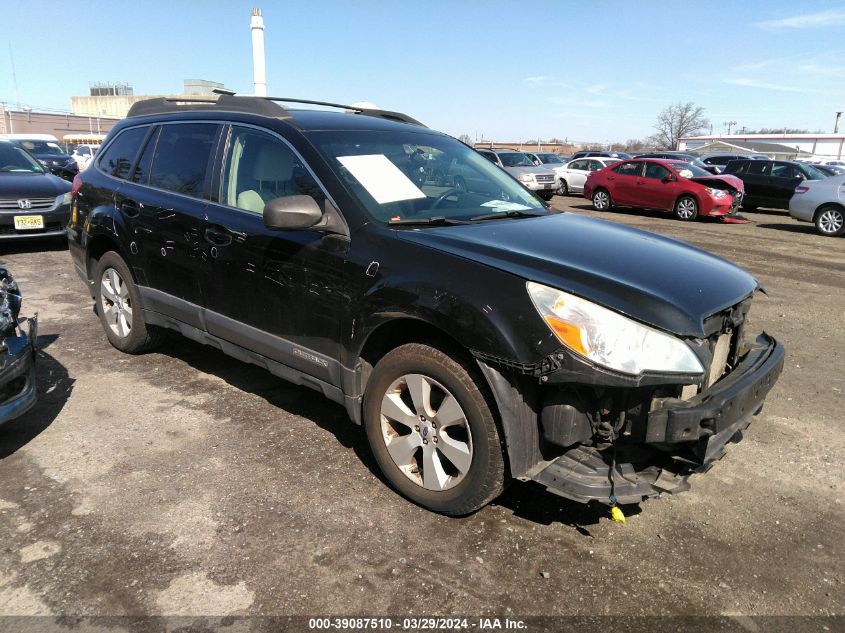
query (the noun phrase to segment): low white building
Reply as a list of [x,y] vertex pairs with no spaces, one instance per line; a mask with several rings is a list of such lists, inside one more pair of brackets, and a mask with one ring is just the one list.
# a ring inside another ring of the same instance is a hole
[[718,135],[683,137],[679,139],[678,150],[683,151],[717,151],[704,146],[718,146],[719,144],[734,145],[738,142],[746,147],[758,144],[774,144],[794,148],[796,156],[836,159],[842,159],[845,155],[845,134],[758,134],[744,135],[734,134],[732,135]]

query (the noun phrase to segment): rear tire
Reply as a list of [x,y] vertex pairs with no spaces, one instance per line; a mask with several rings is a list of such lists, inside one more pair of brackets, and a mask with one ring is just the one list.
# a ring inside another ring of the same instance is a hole
[[557,193],[558,195],[565,196],[569,195],[569,190],[568,185],[565,179],[559,179],[559,187]]
[[131,354],[139,354],[150,350],[160,343],[164,335],[162,331],[146,325],[142,314],[140,296],[126,262],[115,252],[111,251],[104,254],[97,263],[94,279],[97,311],[109,342],[120,351]]
[[613,205],[609,192],[603,188],[598,188],[593,192],[592,199],[593,208],[598,211],[607,211],[611,209]]
[[411,342],[392,350],[377,363],[369,379],[363,401],[364,427],[375,458],[382,472],[393,487],[409,500],[432,511],[455,516],[475,512],[500,494],[504,487],[505,467],[501,441],[491,408],[482,391],[487,386],[473,376],[464,364],[436,348]]
[[816,214],[815,223],[817,231],[824,236],[835,237],[842,236],[845,232],[845,212],[842,207],[830,205],[822,207]]
[[693,221],[698,217],[699,209],[697,200],[688,194],[683,196],[679,197],[675,204],[674,213],[676,218],[682,221]]

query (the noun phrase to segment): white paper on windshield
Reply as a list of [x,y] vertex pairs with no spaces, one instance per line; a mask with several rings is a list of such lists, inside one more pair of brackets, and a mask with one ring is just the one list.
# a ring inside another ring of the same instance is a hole
[[349,170],[352,174],[379,204],[422,198],[427,196],[384,155],[375,155],[360,155],[337,157],[341,164]]
[[480,205],[484,207],[489,207],[497,211],[506,212],[504,211],[530,210],[530,207],[515,202],[500,200],[491,200]]
[[690,170],[686,169],[682,169],[679,171],[679,175],[684,178],[690,179],[693,178],[693,172]]

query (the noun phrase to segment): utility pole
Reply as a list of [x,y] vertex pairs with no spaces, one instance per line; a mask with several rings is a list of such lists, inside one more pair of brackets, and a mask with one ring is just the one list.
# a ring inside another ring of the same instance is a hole
[[727,135],[730,136],[731,134],[731,130],[733,126],[737,125],[737,121],[729,121],[724,123],[724,124],[727,128]]
[[21,105],[20,96],[16,76],[16,72],[14,59],[11,44],[9,41],[9,51],[12,69],[12,73],[13,83],[15,91],[17,108],[20,109]]
[[835,119],[835,123],[833,133],[836,134],[839,132],[839,127],[840,119],[842,114],[841,110],[836,113]]

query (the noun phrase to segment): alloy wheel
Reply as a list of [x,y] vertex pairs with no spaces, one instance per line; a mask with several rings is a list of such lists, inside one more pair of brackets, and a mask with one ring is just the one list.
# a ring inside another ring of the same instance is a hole
[[609,204],[609,198],[607,193],[603,191],[599,191],[594,194],[593,199],[593,203],[596,209],[601,210],[608,208]]
[[132,324],[132,306],[127,285],[117,270],[110,267],[104,271],[101,280],[101,300],[103,313],[108,324],[112,331],[123,339],[130,335]]
[[827,209],[819,216],[818,223],[819,230],[824,233],[829,235],[836,234],[841,231],[845,222],[842,211],[835,209]]
[[381,403],[381,425],[382,437],[389,455],[398,468],[407,478],[427,490],[440,491],[447,490],[459,484],[470,470],[473,456],[473,447],[470,427],[465,412],[453,394],[439,382],[430,377],[419,374],[406,374],[394,381],[387,390]]

